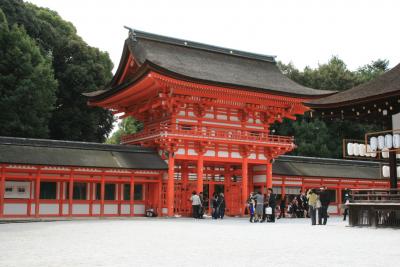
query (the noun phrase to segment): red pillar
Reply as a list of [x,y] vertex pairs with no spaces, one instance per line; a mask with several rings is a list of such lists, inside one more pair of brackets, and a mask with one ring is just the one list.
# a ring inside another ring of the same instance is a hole
[[59,216],[62,216],[63,214],[63,205],[64,189],[64,181],[60,181],[59,184]]
[[93,201],[94,187],[94,183],[90,182],[88,183],[89,189],[89,215],[92,216],[93,214]]
[[122,184],[120,183],[118,183],[116,184],[117,188],[117,199],[118,203],[117,205],[118,209],[117,213],[118,211],[118,216],[121,216],[121,204],[123,196],[122,195]]
[[266,183],[267,189],[270,188],[272,188],[272,163],[267,163],[266,168]]
[[197,193],[203,192],[203,183],[204,185],[203,176],[203,170],[204,164],[203,155],[199,155],[198,161],[197,164]]
[[245,213],[245,208],[247,203],[248,191],[248,159],[247,157],[243,157],[242,164],[242,204],[241,211],[242,217]]
[[167,193],[167,202],[168,216],[170,216],[170,217],[174,215],[174,169],[175,165],[173,152],[171,150],[169,153],[168,168],[169,166],[168,173]]
[[0,217],[2,217],[4,213],[4,202],[5,184],[5,174],[4,167],[5,166],[1,165],[1,172],[0,189]]
[[68,208],[68,216],[72,216],[73,206],[73,192],[74,182],[73,175],[73,171],[70,172],[69,186],[69,190],[68,203],[69,203]]
[[163,216],[162,209],[163,208],[162,205],[162,186],[163,174],[160,174],[159,177],[160,180],[158,184],[158,209],[157,213],[158,211],[158,216],[162,217]]
[[36,178],[35,187],[35,217],[39,217],[39,209],[40,189],[40,169],[38,169]]
[[134,175],[131,175],[130,184],[130,216],[134,216]]
[[104,206],[105,200],[104,202],[105,188],[105,179],[104,174],[102,174],[101,179],[101,188],[100,205],[100,216],[104,216]]

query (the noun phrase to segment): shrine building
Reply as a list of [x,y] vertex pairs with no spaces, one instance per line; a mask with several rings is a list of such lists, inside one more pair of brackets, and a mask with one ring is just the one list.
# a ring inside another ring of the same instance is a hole
[[269,126],[286,118],[293,119],[309,110],[304,104],[336,93],[331,91],[317,90],[299,85],[282,74],[278,68],[274,56],[261,55],[157,35],[129,29],[129,36],[125,42],[119,66],[113,78],[106,88],[85,94],[90,105],[111,110],[122,118],[131,116],[143,123],[143,131],[122,137],[122,145],[110,145],[90,143],[0,137],[0,217],[91,216],[141,216],[148,209],[153,209],[161,216],[188,215],[192,212],[190,198],[192,191],[203,192],[207,199],[215,192],[224,193],[226,202],[226,215],[244,215],[249,192],[258,191],[265,193],[267,188],[273,188],[278,197],[298,195],[300,191],[325,185],[329,188],[332,201],[329,211],[338,214],[344,188],[388,188],[389,180],[381,178],[381,163],[350,160],[340,160],[303,157],[283,156],[295,148],[294,137],[273,135]]

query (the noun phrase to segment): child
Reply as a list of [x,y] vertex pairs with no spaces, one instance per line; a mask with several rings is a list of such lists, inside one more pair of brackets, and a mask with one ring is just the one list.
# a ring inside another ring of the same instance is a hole
[[250,195],[248,202],[250,217],[250,222],[252,223],[254,222],[255,208],[255,204],[254,195],[253,191]]

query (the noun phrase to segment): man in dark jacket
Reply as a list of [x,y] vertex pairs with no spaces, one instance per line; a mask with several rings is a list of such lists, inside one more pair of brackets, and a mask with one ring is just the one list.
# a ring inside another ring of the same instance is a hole
[[321,209],[320,207],[321,215],[320,217],[319,215],[319,223],[321,226],[322,222],[322,218],[323,220],[323,225],[326,225],[328,216],[328,209],[330,201],[329,195],[326,189],[327,189],[325,186],[321,188],[320,195]]
[[273,190],[272,188],[268,188],[268,206],[272,208],[272,214],[270,216],[268,221],[271,222],[275,222],[275,216],[276,200],[276,196],[273,192]]

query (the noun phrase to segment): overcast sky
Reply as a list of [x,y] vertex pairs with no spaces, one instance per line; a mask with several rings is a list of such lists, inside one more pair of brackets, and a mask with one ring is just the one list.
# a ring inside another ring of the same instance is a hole
[[109,53],[113,62],[117,67],[122,51],[122,47],[128,33],[124,25],[143,31],[240,50],[275,56],[284,63],[293,62],[299,69],[308,66],[315,67],[328,61],[332,55],[336,55],[345,61],[351,70],[380,58],[390,60],[390,67],[400,63],[400,1],[392,1],[320,0],[313,1],[287,0],[264,1],[204,0],[191,1],[155,0],[107,0],[28,0],[34,4],[57,11],[64,19],[73,23],[77,29],[79,35],[89,44]]

